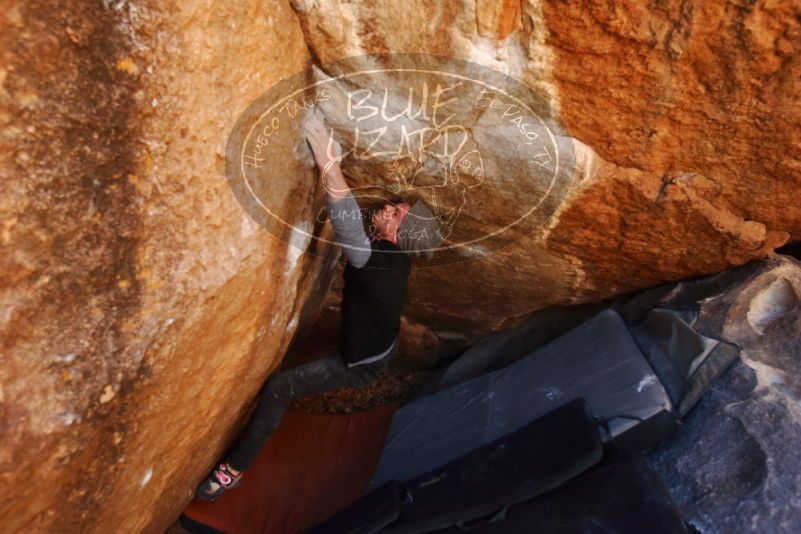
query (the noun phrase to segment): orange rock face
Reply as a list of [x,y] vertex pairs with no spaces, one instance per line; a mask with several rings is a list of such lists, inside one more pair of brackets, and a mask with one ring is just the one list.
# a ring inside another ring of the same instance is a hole
[[[146,3],[69,1],[56,7],[49,3],[4,1],[0,10],[0,121],[2,125],[0,164],[0,343],[0,519],[4,532],[163,532],[188,501],[195,485],[223,450],[238,419],[269,372],[277,366],[298,324],[317,314],[315,306],[327,289],[326,248],[310,243],[319,255],[301,255],[299,249],[260,228],[239,208],[224,175],[224,141],[238,114],[270,84],[307,66],[308,56],[297,20],[288,5],[279,2],[266,14],[260,2],[223,6],[213,2]],[[302,190],[312,196],[316,177],[306,165],[291,168]],[[286,203],[286,217],[311,218],[310,204]]]
[[[451,261],[413,271],[404,321],[404,350],[430,360],[433,353],[510,325],[528,313],[551,305],[591,301],[670,280],[717,271],[765,256],[788,239],[801,239],[801,83],[801,6],[796,2],[614,2],[576,1],[513,2],[412,0],[407,2],[238,2],[67,1],[56,6],[37,1],[1,0],[0,5],[0,337],[0,521],[10,532],[160,532],[178,515],[196,483],[224,449],[266,375],[277,366],[298,329],[308,332],[326,300],[337,249],[298,234],[274,235],[257,226],[236,201],[225,178],[225,142],[239,114],[267,88],[309,66],[370,53],[417,52],[460,58],[497,70],[525,84],[561,123],[575,154],[575,165],[528,228],[510,232],[492,253],[464,249],[447,252]],[[470,126],[470,139],[484,156],[486,192],[465,205],[458,236],[492,229],[539,194],[524,171],[508,163],[515,151],[505,137]],[[323,193],[308,162],[287,151],[276,173],[290,181],[273,199],[287,221],[313,221]],[[345,160],[342,167],[353,188],[389,182],[385,165]]]
[[[801,147],[798,142],[801,124],[801,84],[795,83],[801,75],[801,5],[793,2],[765,2],[751,6],[717,2],[669,2],[661,9],[610,7],[591,2],[544,3],[543,14],[549,33],[548,45],[554,50],[553,76],[559,86],[560,116],[574,136],[595,149],[603,159],[620,167],[606,166],[581,198],[566,209],[550,238],[555,249],[575,256],[594,268],[588,273],[593,285],[618,291],[671,279],[719,270],[763,256],[790,236],[801,238],[801,205],[796,200],[801,189]],[[600,235],[580,230],[599,212],[601,224],[611,230]]]
[[[311,51],[323,62],[369,52],[406,51],[448,55],[487,65],[520,80],[547,100],[576,145],[577,169],[558,206],[529,234],[517,237],[500,251],[456,264],[414,271],[407,316],[447,336],[459,331],[467,340],[509,324],[528,312],[553,304],[590,301],[684,277],[713,272],[765,256],[787,240],[801,237],[801,209],[796,199],[801,188],[801,119],[799,74],[801,70],[801,6],[792,2],[768,2],[753,6],[713,2],[673,2],[657,9],[644,2],[548,2],[515,4],[464,1],[460,3],[409,2],[388,7],[370,4],[318,10],[299,0],[295,4]],[[472,207],[486,226],[501,217],[510,200],[494,203],[490,195]],[[355,165],[344,170],[355,186],[376,178]],[[507,186],[521,205],[531,201],[518,186],[527,178],[520,173]],[[498,161],[507,157],[501,149],[483,144],[482,155],[495,150]],[[498,190],[506,176],[485,176]]]

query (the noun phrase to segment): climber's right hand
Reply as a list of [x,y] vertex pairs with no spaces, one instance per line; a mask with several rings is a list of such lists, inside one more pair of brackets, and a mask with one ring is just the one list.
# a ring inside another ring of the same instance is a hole
[[302,126],[313,155],[317,166],[325,175],[334,165],[338,165],[341,154],[341,146],[334,138],[333,133],[333,129],[327,130],[324,123],[321,114],[314,112],[307,115]]

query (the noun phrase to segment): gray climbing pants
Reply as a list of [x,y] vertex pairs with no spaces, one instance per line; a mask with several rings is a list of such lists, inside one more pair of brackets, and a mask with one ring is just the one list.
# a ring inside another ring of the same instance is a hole
[[237,442],[227,455],[225,461],[236,470],[248,470],[264,444],[277,427],[285,411],[297,398],[322,393],[347,386],[363,388],[377,381],[385,372],[390,362],[397,353],[399,343],[397,337],[392,346],[383,353],[354,364],[347,364],[337,350],[324,358],[273,374],[265,383],[259,395],[258,403],[245,430]]

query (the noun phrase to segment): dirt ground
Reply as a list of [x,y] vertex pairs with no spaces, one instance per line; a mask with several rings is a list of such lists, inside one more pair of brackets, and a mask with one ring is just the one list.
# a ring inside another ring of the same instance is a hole
[[291,406],[290,410],[312,413],[350,413],[368,410],[384,404],[396,402],[403,404],[407,402],[411,397],[428,379],[435,371],[415,369],[401,362],[396,365],[390,367],[384,377],[373,385],[364,389],[348,388],[342,388],[323,394],[306,397],[297,401]]

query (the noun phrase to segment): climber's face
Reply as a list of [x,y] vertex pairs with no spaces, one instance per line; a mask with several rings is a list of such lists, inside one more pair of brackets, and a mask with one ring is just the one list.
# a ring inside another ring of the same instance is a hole
[[383,208],[375,212],[372,217],[371,221],[377,235],[380,239],[384,239],[397,244],[397,231],[403,219],[411,208],[410,204],[403,202],[396,204],[385,204]]

